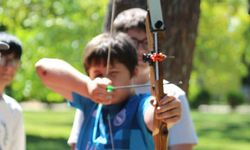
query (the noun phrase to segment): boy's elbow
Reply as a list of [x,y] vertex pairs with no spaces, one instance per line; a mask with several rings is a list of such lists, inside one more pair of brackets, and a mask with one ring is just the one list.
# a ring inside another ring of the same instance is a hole
[[42,67],[45,63],[46,65],[46,59],[48,58],[43,58],[39,60],[35,63],[35,67],[37,68],[38,67]]
[[44,64],[46,64],[46,62],[45,58],[44,58],[40,59],[40,60],[36,62],[35,66],[36,72],[40,78],[45,77],[47,73],[46,68],[45,70]]
[[41,67],[39,66],[37,67],[36,68],[36,72],[40,78],[45,77],[47,73],[48,72]]

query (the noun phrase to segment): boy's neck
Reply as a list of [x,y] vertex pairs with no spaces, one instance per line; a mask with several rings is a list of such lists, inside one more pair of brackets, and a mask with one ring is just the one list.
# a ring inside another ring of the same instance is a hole
[[134,89],[133,92],[124,99],[125,100],[118,103],[108,105],[104,105],[104,107],[109,108],[114,107],[118,107],[116,106],[120,107],[118,106],[124,106],[130,99],[130,98],[134,96],[135,94]]
[[110,107],[118,105],[122,105],[126,103],[127,103],[128,100],[136,94],[134,89],[132,87],[130,93],[125,99],[124,97],[124,100],[118,103],[111,104],[109,105],[105,105],[105,107]]

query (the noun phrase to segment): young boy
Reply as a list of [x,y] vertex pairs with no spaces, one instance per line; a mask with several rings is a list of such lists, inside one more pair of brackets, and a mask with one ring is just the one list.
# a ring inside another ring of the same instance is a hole
[[[138,59],[138,75],[134,80],[134,84],[144,84],[149,82],[149,68],[148,64],[143,62],[142,57],[143,53],[148,53],[151,51],[147,49],[147,42],[145,22],[147,13],[145,10],[138,8],[133,8],[124,11],[117,15],[114,21],[114,30],[126,33],[131,37],[135,44],[137,49]],[[184,91],[175,85],[173,84],[164,84],[164,93],[177,97],[181,101],[182,109],[181,117],[180,121],[172,127],[169,131],[169,147],[173,150],[191,150],[193,146],[197,143],[197,138],[189,111],[189,107],[187,99]],[[77,140],[80,128],[84,118],[82,113],[80,110],[76,110],[74,122],[71,133],[68,142],[73,148]],[[140,88],[136,88],[135,91],[137,94],[142,93],[150,92],[150,87],[142,87]]]
[[[48,63],[49,59],[39,61],[36,65],[38,74],[47,86],[57,91],[63,91],[61,94],[68,96],[72,106],[76,107],[83,111],[85,120],[81,127],[77,145],[77,149],[149,149],[153,149],[154,147],[153,139],[151,134],[153,126],[153,115],[155,110],[157,114],[157,118],[168,124],[176,123],[180,117],[180,104],[178,100],[173,97],[166,96],[161,101],[160,106],[156,111],[150,103],[152,99],[149,94],[136,95],[133,89],[129,88],[123,89],[116,89],[110,93],[106,91],[107,85],[120,86],[132,84],[133,78],[137,73],[137,54],[130,38],[121,32],[112,36],[106,32],[96,37],[89,42],[85,50],[84,61],[84,67],[90,79],[69,67],[71,71],[61,72],[62,78],[58,76],[57,80],[60,80],[62,85],[70,82],[71,85],[59,88],[52,84],[48,85],[53,79],[55,72],[50,72],[51,66],[44,65],[45,62]],[[96,82],[98,88],[89,89],[88,85],[91,85],[91,82]],[[107,59],[110,51],[110,66],[107,74]],[[68,82],[63,81],[63,76],[67,77]],[[92,98],[87,100],[86,97]],[[67,88],[72,86],[72,89]],[[79,90],[77,86],[80,86]],[[84,84],[79,84],[79,82]]]
[[16,100],[10,97],[4,93],[5,87],[10,84],[14,77],[19,66],[21,56],[22,52],[22,47],[20,41],[15,37],[11,35],[6,33],[0,32],[0,42],[1,40],[0,47],[0,150],[25,150],[25,135],[23,118],[22,114],[22,110],[20,106],[16,101]]

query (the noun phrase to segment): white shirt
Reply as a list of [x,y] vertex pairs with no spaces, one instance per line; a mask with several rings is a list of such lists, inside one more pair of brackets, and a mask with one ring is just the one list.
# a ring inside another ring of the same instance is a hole
[[25,136],[24,125],[23,121],[22,110],[19,104],[12,98],[6,95],[3,95],[0,99],[0,150],[25,150]]
[[[174,96],[180,100],[182,109],[181,116],[180,120],[174,125],[170,128],[169,133],[169,146],[175,145],[178,144],[197,144],[198,140],[197,137],[192,120],[191,118],[189,105],[186,96],[185,92],[180,88],[177,86],[173,84],[165,84],[169,82],[168,81],[164,81],[164,93],[165,93],[170,96]],[[78,143],[77,142],[78,137],[81,127],[82,123],[84,119],[83,114],[81,110],[77,109],[75,115],[74,121],[70,136],[68,140],[68,144]],[[135,88],[136,95],[137,94],[150,92],[150,87],[148,86],[149,87],[145,87]]]

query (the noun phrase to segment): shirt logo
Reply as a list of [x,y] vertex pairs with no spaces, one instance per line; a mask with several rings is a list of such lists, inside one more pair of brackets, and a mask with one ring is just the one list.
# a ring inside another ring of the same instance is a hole
[[126,118],[126,109],[124,109],[120,111],[115,117],[113,121],[114,126],[119,126],[123,124],[125,122]]
[[92,114],[93,117],[96,117],[96,112],[98,111],[94,110]]

